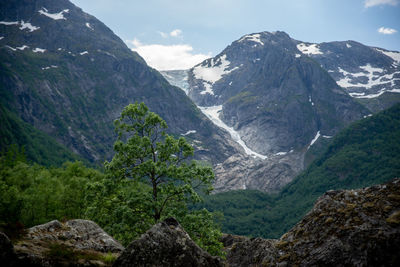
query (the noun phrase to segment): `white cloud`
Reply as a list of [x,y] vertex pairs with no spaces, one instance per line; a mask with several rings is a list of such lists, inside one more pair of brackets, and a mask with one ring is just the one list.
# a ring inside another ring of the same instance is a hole
[[367,8],[380,5],[390,5],[394,6],[398,4],[399,4],[400,1],[398,0],[365,0],[364,3],[365,8]]
[[397,32],[397,30],[390,28],[380,27],[378,30],[379,33],[387,35],[393,34]]
[[138,47],[142,46],[142,44],[138,39],[134,38],[133,40],[128,40],[124,41],[129,45],[131,46],[133,45],[134,47]]
[[193,53],[193,47],[187,44],[171,45],[153,44],[145,45],[135,38],[134,40],[127,40],[126,43],[133,45],[132,50],[139,53],[146,61],[148,65],[158,70],[177,70],[188,69],[192,67],[206,59],[211,57],[211,54],[197,54]]
[[170,36],[175,37],[179,37],[182,33],[183,32],[179,29],[176,29],[170,32]]
[[160,37],[167,38],[168,37],[168,33],[163,32],[159,31],[157,32],[162,36]]

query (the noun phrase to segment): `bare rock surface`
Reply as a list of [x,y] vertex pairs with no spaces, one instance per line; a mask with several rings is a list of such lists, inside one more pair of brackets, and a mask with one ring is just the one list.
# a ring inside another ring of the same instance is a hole
[[227,263],[231,266],[400,266],[400,178],[386,184],[379,185],[357,190],[345,190],[329,191],[319,198],[311,211],[294,227],[287,233],[277,240],[236,238],[232,239],[225,237],[224,243],[227,250]]
[[168,266],[180,266],[184,267],[197,266],[211,267],[216,266],[223,266],[219,258],[210,255],[195,244],[177,221],[173,218],[169,218],[155,225],[138,239],[134,241],[130,244],[116,261],[113,266]]
[[18,261],[30,266],[106,266],[112,263],[107,261],[106,256],[116,259],[125,248],[105,232],[93,221],[78,219],[72,220],[62,223],[56,220],[40,225],[28,229],[26,233],[20,240],[15,243],[14,250],[18,257]]

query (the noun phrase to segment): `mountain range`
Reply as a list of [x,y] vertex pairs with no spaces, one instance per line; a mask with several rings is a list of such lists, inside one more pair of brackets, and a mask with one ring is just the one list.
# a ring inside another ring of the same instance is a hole
[[293,39],[285,33],[277,31],[248,34],[235,41],[215,57],[206,60],[187,71],[167,71],[162,73],[172,83],[183,88],[189,96],[209,118],[230,132],[232,137],[242,146],[249,157],[234,155],[216,167],[217,179],[215,186],[217,190],[223,191],[231,189],[259,189],[269,192],[277,192],[312,161],[324,148],[338,131],[350,123],[389,107],[399,101],[399,59],[400,53],[363,45],[353,41],[316,44],[306,43]]
[[[12,126],[14,120],[21,120],[19,124],[32,126],[34,130],[27,127],[2,127],[2,151],[13,143],[26,146],[32,141],[21,137],[35,131],[45,139],[50,135],[54,143],[48,144],[50,148],[42,150],[41,158],[50,159],[53,152],[67,148],[78,156],[68,155],[66,159],[81,157],[97,165],[113,156],[112,149],[116,136],[113,130],[113,122],[127,104],[142,101],[167,122],[170,133],[176,136],[185,136],[195,149],[196,159],[212,164],[216,175],[215,188],[217,192],[235,189],[255,189],[271,192],[277,192],[303,170],[337,132],[350,123],[399,102],[399,53],[365,46],[354,41],[313,44],[298,41],[283,32],[265,32],[246,35],[235,41],[219,54],[185,71],[165,71],[162,76],[157,70],[150,68],[138,54],[132,51],[103,23],[66,0],[50,0],[24,1],[10,0],[0,4],[0,109]],[[39,161],[33,152],[30,159],[46,164],[58,164],[47,160]]]

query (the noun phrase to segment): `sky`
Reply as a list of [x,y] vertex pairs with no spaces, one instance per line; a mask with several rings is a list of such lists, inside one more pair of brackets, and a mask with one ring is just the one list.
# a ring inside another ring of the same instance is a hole
[[93,15],[104,23],[132,49],[140,54],[150,66],[159,70],[187,69],[199,63],[205,59],[219,54],[223,49],[243,35],[265,31],[284,31],[297,40],[314,43],[351,40],[357,41],[366,45],[378,47],[390,50],[400,51],[400,0],[69,0],[89,14]]

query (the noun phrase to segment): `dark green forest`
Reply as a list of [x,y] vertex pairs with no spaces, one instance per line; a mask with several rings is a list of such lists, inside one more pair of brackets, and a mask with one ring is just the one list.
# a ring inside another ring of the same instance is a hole
[[222,231],[241,235],[258,236],[269,238],[278,238],[292,227],[311,209],[317,198],[329,190],[346,189],[355,189],[385,182],[400,176],[400,103],[391,108],[373,116],[354,123],[336,135],[321,157],[317,159],[304,171],[276,195],[270,195],[262,192],[241,190],[228,192],[207,196],[201,206],[211,211],[218,211],[223,213]]
[[16,115],[8,110],[0,104],[0,119],[1,123],[0,132],[0,151],[6,151],[14,149],[17,147],[23,147],[25,155],[28,161],[34,162],[46,166],[61,166],[66,161],[72,161],[79,160],[88,163],[83,158],[73,153],[67,148],[59,143],[53,138],[43,132],[39,131],[28,123],[25,122]]

